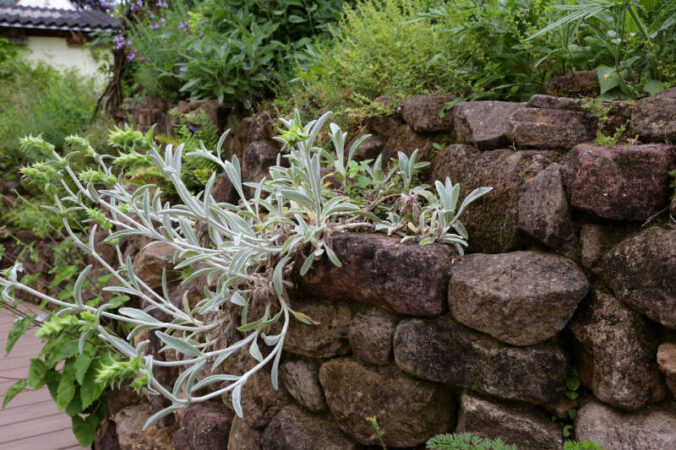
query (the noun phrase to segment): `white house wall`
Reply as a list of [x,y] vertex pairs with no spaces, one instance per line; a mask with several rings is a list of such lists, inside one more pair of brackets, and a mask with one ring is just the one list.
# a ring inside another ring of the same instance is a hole
[[90,49],[84,46],[68,46],[65,38],[57,37],[27,36],[25,42],[27,50],[25,57],[30,61],[42,61],[58,69],[62,70],[74,68],[78,70],[81,74],[97,78],[103,82],[106,78],[98,70],[101,62],[95,61],[91,53]]

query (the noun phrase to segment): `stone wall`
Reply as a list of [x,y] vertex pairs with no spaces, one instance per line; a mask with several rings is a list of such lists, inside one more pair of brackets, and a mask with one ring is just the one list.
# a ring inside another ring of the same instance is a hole
[[[315,319],[320,325],[292,324],[286,341],[279,391],[272,388],[268,372],[250,378],[243,392],[244,418],[235,417],[228,398],[207,404],[194,404],[144,433],[140,429],[146,418],[163,405],[123,392],[114,395],[110,421],[101,429],[97,447],[255,450],[356,449],[380,445],[368,417],[376,417],[388,448],[424,448],[424,441],[441,432],[467,432],[516,444],[521,449],[561,449],[563,424],[574,424],[573,439],[597,441],[604,449],[676,449],[676,227],[669,211],[676,216],[669,171],[676,167],[676,148],[668,143],[676,139],[676,88],[662,94],[633,104],[610,103],[611,124],[630,120],[627,134],[633,144],[611,147],[594,144],[597,123],[578,99],[537,95],[526,104],[488,101],[466,102],[440,116],[439,111],[450,97],[414,96],[397,113],[366,118],[360,126],[371,135],[360,152],[361,159],[417,149],[432,163],[428,181],[450,177],[467,191],[485,184],[495,190],[472,206],[463,219],[470,233],[470,251],[462,258],[443,245],[410,246],[380,235],[346,233],[334,237],[333,246],[343,265],[340,269],[327,261],[317,262],[305,277],[298,277],[293,307]],[[271,139],[275,121],[269,114],[246,118],[228,143],[230,151],[241,156],[246,180],[262,176],[280,148]],[[156,275],[172,260],[159,252],[137,256],[139,266]],[[200,295],[200,284],[176,286],[172,295]],[[233,195],[225,177],[216,191],[222,201]],[[582,385],[577,389],[574,372]]]

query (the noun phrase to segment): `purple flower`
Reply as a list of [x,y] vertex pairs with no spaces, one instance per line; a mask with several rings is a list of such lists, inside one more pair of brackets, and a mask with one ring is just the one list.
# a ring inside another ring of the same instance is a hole
[[[127,56],[127,60],[131,62],[139,56],[139,52],[138,50],[134,50],[133,52],[128,55]],[[143,59],[145,59],[144,57]]]
[[156,4],[156,6],[162,8],[166,8],[168,7],[168,3],[166,1],[162,0],[158,0]]
[[113,42],[115,45],[116,50],[120,50],[122,48],[126,45],[125,38],[124,36],[120,35],[119,35],[114,38],[113,37]]
[[184,22],[180,22],[179,26],[179,30],[180,29],[186,32],[189,32],[189,25],[187,21],[182,21]]
[[153,23],[155,24],[150,24],[149,27],[150,30],[155,30],[159,28],[160,27],[160,23]]
[[149,17],[152,19],[156,18],[155,17],[154,13],[151,12]]

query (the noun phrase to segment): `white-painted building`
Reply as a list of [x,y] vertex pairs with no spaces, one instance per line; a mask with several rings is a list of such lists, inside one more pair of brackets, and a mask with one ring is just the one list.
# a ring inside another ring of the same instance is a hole
[[11,42],[21,45],[25,50],[25,56],[28,60],[45,62],[59,69],[76,69],[82,74],[99,78],[103,81],[104,76],[98,68],[103,64],[106,53],[98,55],[85,45],[93,32],[115,32],[117,24],[114,19],[100,11],[74,9],[68,0],[20,0],[18,4],[4,6],[0,2],[0,37],[8,38]]

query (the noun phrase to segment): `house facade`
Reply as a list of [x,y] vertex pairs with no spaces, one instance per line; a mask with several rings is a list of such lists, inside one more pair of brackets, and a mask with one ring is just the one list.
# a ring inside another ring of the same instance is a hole
[[26,49],[25,56],[28,60],[45,62],[59,69],[77,69],[81,74],[103,79],[103,75],[98,68],[104,63],[106,54],[104,50],[94,51],[85,44],[92,39],[93,33],[99,32],[112,33],[117,30],[117,22],[111,17],[100,11],[75,9],[65,0],[24,0],[15,4],[13,0],[0,1],[0,37],[4,37]]

